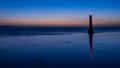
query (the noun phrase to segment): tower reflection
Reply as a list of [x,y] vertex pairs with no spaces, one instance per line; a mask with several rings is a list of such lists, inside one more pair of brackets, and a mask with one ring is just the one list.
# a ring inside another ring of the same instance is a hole
[[93,60],[93,33],[89,33],[89,40],[90,52],[90,59]]
[[88,32],[89,36],[89,40],[90,50],[90,57],[92,61],[93,59],[93,52],[92,51],[93,47],[92,44],[93,46],[92,42],[93,44],[92,40],[94,31],[93,28],[92,19],[92,15],[90,13],[89,18],[89,28]]

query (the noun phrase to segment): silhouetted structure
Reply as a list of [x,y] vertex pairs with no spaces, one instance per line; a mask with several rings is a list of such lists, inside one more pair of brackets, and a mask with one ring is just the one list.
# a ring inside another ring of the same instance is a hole
[[92,38],[93,40],[93,34],[94,32],[92,22],[92,15],[90,13],[89,18],[89,31],[88,29],[89,36],[89,40],[90,52],[90,57],[92,61],[93,59],[93,53],[92,48],[93,50],[93,43],[92,45],[93,41]]
[[89,18],[89,28],[88,33],[94,33],[93,29],[92,20],[92,15],[90,13]]
[[92,41],[93,37],[93,33],[89,33],[89,39],[90,51],[90,57],[92,61],[93,59],[93,50],[92,52],[93,46],[93,39]]

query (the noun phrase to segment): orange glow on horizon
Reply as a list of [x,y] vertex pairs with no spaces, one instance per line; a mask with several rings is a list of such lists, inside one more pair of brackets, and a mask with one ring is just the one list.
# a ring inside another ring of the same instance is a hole
[[[87,20],[62,20],[48,21],[50,20],[42,21],[33,21],[29,20],[31,21],[23,20],[18,21],[20,20],[15,20],[13,21],[0,21],[0,25],[4,25],[17,26],[84,26],[82,27],[87,26],[88,26],[89,22],[88,24],[89,21]],[[93,25],[96,26],[110,26],[115,25],[116,26],[120,26],[120,21],[118,20],[106,20],[100,19],[102,20],[98,19],[100,20],[93,20]]]

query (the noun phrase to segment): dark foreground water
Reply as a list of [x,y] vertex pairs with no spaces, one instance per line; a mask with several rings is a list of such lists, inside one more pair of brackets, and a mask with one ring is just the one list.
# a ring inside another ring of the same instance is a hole
[[10,33],[9,31],[5,32],[3,30],[0,36],[0,68],[120,68],[120,32],[118,28],[118,30],[106,31],[102,29],[100,32],[100,30],[92,35],[90,35],[86,32],[54,32],[40,32],[40,34],[37,30],[37,32],[26,33],[24,32],[21,34],[20,32],[16,32],[16,31]]

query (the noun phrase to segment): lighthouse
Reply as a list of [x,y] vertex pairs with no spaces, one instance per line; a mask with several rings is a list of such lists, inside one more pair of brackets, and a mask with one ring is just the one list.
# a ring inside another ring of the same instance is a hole
[[90,14],[89,17],[89,28],[88,32],[89,34],[94,33],[93,29],[92,20],[92,14]]
[[90,14],[89,17],[89,31],[88,29],[89,38],[90,50],[90,56],[91,60],[93,60],[93,56],[92,47],[92,39],[94,31],[93,29],[92,18],[92,14]]

